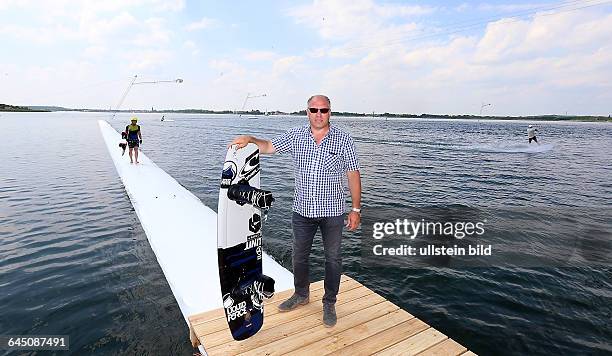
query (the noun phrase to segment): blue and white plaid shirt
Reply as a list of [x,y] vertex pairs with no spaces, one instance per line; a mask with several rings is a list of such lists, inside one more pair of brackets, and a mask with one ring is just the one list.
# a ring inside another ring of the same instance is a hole
[[355,149],[354,141],[349,134],[331,125],[328,133],[318,146],[311,133],[310,125],[294,128],[271,140],[278,154],[290,152],[293,158],[294,166],[295,187],[293,211],[308,218],[339,216],[345,212],[345,203],[346,195],[344,185],[346,172],[359,170],[359,164]]

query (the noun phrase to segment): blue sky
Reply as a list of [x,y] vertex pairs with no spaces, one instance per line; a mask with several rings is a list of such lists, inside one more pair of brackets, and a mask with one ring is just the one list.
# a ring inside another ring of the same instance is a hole
[[551,2],[539,1],[376,1],[372,0],[312,1],[236,1],[228,2],[169,0],[58,0],[52,1],[0,0],[0,102],[16,105],[56,105],[69,107],[108,108],[115,106],[134,74],[142,81],[184,79],[182,84],[137,85],[132,88],[121,108],[141,109],[153,107],[157,109],[203,108],[219,110],[240,108],[247,94],[267,96],[248,100],[247,109],[295,111],[302,109],[308,96],[323,92],[331,97],[333,109],[341,111],[458,114],[477,114],[485,103],[484,113],[499,115],[576,114],[609,115],[612,107],[612,1],[592,0]]

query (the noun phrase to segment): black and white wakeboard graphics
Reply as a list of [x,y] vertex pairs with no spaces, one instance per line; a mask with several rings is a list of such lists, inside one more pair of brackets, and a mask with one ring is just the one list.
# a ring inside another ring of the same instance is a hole
[[263,216],[274,200],[271,193],[260,189],[260,175],[259,152],[258,146],[252,143],[241,149],[236,149],[235,144],[228,149],[223,168],[219,197],[218,214],[218,234],[217,239],[219,275],[226,318],[234,340],[243,340],[257,333],[263,325],[263,297],[270,298],[274,292],[274,280],[262,274],[262,229]]

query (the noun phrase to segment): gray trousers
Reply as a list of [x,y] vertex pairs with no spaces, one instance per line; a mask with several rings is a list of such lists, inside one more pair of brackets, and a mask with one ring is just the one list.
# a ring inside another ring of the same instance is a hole
[[341,250],[342,230],[344,225],[343,220],[343,216],[332,217],[310,218],[304,217],[293,211],[292,221],[293,233],[293,250],[292,255],[295,293],[300,296],[305,297],[309,295],[310,278],[309,277],[309,257],[314,237],[317,231],[320,227],[323,242],[325,257],[325,271],[323,303],[327,303],[334,304],[339,290],[340,280],[342,269]]

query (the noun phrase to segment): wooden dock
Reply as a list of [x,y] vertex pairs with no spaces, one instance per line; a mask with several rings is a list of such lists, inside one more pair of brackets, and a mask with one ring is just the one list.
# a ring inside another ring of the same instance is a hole
[[343,275],[336,305],[336,309],[338,320],[336,326],[327,329],[322,323],[322,309],[323,281],[312,283],[310,289],[310,303],[290,312],[280,313],[276,306],[292,294],[293,290],[282,291],[265,303],[264,327],[254,336],[244,341],[234,341],[229,331],[222,308],[189,317],[192,343],[204,345],[208,355],[325,355],[329,354],[356,355],[476,355],[464,347],[351,278]]

